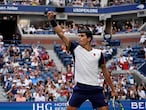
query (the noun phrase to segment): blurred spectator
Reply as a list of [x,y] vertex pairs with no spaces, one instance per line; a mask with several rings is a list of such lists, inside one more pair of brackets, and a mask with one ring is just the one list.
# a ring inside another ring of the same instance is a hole
[[36,31],[40,31],[40,32],[44,30],[40,25],[36,30]]
[[129,70],[137,70],[137,65],[136,64],[132,64],[131,66],[130,64]]
[[27,86],[26,89],[26,91],[24,95],[25,95],[27,103],[28,102],[32,102],[33,100],[33,98],[31,90],[29,86]]
[[36,6],[40,5],[39,0],[32,0],[31,3],[32,6]]
[[18,91],[17,94],[16,98],[16,102],[26,102],[26,97],[24,97],[22,92],[20,91]]
[[139,100],[143,100],[146,99],[146,95],[145,91],[144,91],[142,86],[138,86],[138,90],[137,90],[139,98]]
[[133,50],[130,45],[128,45],[125,50],[127,54],[128,53],[131,53]]
[[95,39],[92,39],[91,43],[92,47],[96,47],[97,44]]
[[17,67],[21,67],[20,66],[16,59],[14,59],[11,65],[12,65],[13,68]]
[[74,22],[72,23],[73,27],[71,30],[71,32],[77,34],[78,32],[78,27]]
[[73,74],[71,65],[68,65],[67,67],[66,80],[67,81],[72,82],[74,74]]
[[34,25],[31,25],[28,30],[28,31],[30,34],[34,34],[36,31],[36,27],[35,29]]
[[146,84],[143,82],[142,81],[141,86],[144,91],[146,91]]
[[103,0],[105,1],[101,0],[100,2],[100,6],[103,8],[107,6],[108,2],[108,0]]
[[67,52],[66,46],[63,44],[62,43],[61,48],[63,52]]
[[145,44],[146,42],[146,34],[145,36],[144,32],[141,32],[140,40],[140,44]]
[[48,52],[46,51],[44,51],[41,56],[42,62],[43,65],[48,64],[50,57]]
[[30,54],[28,50],[29,49],[25,49],[21,52],[22,58],[22,59],[26,60],[24,59],[30,59]]
[[37,102],[45,102],[46,101],[45,97],[42,92],[42,91],[37,90],[36,94],[34,96],[34,101]]
[[129,64],[126,58],[123,54],[120,54],[120,57],[118,59],[118,64],[120,68],[124,70],[128,70],[129,68]]
[[59,102],[66,102],[67,100],[67,98],[64,94],[62,90],[58,93],[60,93],[58,97],[56,97],[56,101]]
[[39,62],[37,58],[36,57],[32,60],[31,65],[32,67],[36,67],[39,66]]
[[103,25],[100,23],[96,25],[96,27],[95,31],[96,29],[95,34],[97,35],[101,35],[104,29],[103,30]]
[[54,101],[54,98],[53,93],[47,93],[48,96],[47,97],[46,101]]
[[73,7],[83,7],[84,3],[80,0],[73,0],[72,5],[73,3]]
[[0,34],[0,40],[2,41],[3,40],[3,36],[1,32]]
[[32,84],[32,81],[28,75],[25,75],[24,83],[26,87],[29,87],[30,84]]
[[32,52],[34,52],[35,57],[38,57],[39,55],[39,49],[38,45],[34,44],[33,44],[31,48],[32,48]]
[[130,84],[130,85],[134,85],[134,81],[135,83],[132,73],[128,72],[127,77],[127,85]]
[[109,71],[117,70],[117,66],[115,62],[111,62],[111,65],[108,67]]
[[92,3],[93,7],[100,7],[101,6],[100,2],[102,1],[98,0],[92,0]]
[[133,65],[133,58],[130,53],[129,53],[127,57],[127,61],[130,67],[131,66]]
[[16,85],[13,85],[11,89],[7,92],[6,93],[8,96],[9,101],[12,102],[10,101],[15,101],[15,100],[17,93],[17,89]]
[[59,6],[65,6],[65,0],[59,0]]
[[53,59],[50,59],[47,66],[50,68],[56,68],[56,65]]
[[18,33],[16,33],[12,35],[12,39],[11,43],[13,44],[17,44],[15,45],[20,44],[21,40],[21,35]]
[[53,5],[53,0],[46,0],[46,5]]
[[12,47],[14,54],[14,56],[19,56],[20,54],[20,47],[19,47],[15,45]]

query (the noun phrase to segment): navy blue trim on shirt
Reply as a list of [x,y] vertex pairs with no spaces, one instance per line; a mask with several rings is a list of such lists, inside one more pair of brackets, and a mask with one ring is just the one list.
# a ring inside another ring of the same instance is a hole
[[102,64],[105,64],[105,59],[102,53],[101,52],[101,56],[99,60],[99,66],[100,68]]
[[71,42],[71,44],[69,50],[71,53],[74,59],[75,59],[74,53],[74,49],[79,45],[78,42],[74,41],[75,42]]

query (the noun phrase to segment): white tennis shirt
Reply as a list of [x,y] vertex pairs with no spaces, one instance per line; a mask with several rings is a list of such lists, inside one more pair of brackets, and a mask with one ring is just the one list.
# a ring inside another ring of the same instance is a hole
[[74,45],[76,44],[72,43],[70,49],[73,54],[74,59],[75,63],[75,81],[83,84],[91,85],[96,86],[100,86],[99,76],[98,72],[99,74],[99,61],[101,57],[101,50],[97,49],[94,49],[94,48],[90,51],[88,51],[84,48],[79,45]]

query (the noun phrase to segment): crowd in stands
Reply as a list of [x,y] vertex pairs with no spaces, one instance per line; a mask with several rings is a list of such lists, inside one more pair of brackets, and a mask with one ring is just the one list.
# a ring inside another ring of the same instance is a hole
[[[50,56],[46,48],[43,47],[39,45],[29,44],[16,44],[18,45],[13,44],[9,45],[5,44],[0,44],[1,45],[0,56],[0,82],[6,93],[2,95],[8,98],[9,101],[23,102],[27,101],[29,102],[36,101],[49,101],[66,102],[69,98],[72,93],[72,90],[75,82],[73,81],[74,73],[72,70],[73,66],[69,64],[70,65],[66,65],[67,70],[66,72],[60,71],[58,70],[55,62]],[[127,74],[121,74],[111,75],[112,78],[114,82],[114,84],[119,94],[119,99],[123,100],[130,99],[128,100],[141,99],[146,99],[146,88],[145,84],[142,84],[138,85],[138,84],[134,79],[132,74],[128,71],[127,72]],[[121,55],[117,60],[113,61],[109,67],[109,72],[112,72],[113,70],[117,70],[117,68],[124,69],[122,70],[129,70],[133,64],[133,60],[135,60],[130,55],[134,49],[134,46],[133,48],[129,46],[125,49],[125,54],[127,51],[128,56]],[[103,86],[106,97],[109,99],[111,98],[111,92],[109,86],[107,85],[105,80],[104,80],[102,72],[99,73],[100,78],[99,83]],[[111,56],[113,52],[113,48],[108,46],[101,46],[103,47],[98,47],[103,50],[102,51],[104,55],[107,54],[111,54]],[[60,45],[63,52],[66,52],[66,48],[64,48],[64,45]],[[127,64],[123,63],[123,62],[127,61]],[[128,65],[126,64],[130,65],[127,67],[123,65]],[[138,47],[141,48],[143,47]]]
[[[83,28],[88,28],[94,33],[92,34],[100,35],[103,31],[103,24],[101,23],[99,23],[95,25],[88,25],[78,24],[72,23],[67,25],[62,23],[59,25],[62,27],[65,34],[71,34],[69,35],[76,34],[79,32],[77,31]],[[49,23],[43,23],[48,25],[43,25],[42,23],[42,26],[38,26],[32,25],[28,28],[24,27],[21,27],[23,33],[26,34],[55,34],[55,33],[53,29]]]
[[[16,44],[18,45],[6,45],[2,42],[0,42],[0,82],[6,93],[4,94],[8,99],[10,101],[23,102],[28,101],[26,102],[39,101],[49,101],[66,102],[69,98],[72,93],[72,89],[74,85],[72,66],[67,64],[67,69],[66,73],[58,70],[55,62],[49,55],[48,51],[43,46]],[[119,94],[119,99],[124,100],[146,99],[146,85],[143,83],[139,85],[135,81],[132,74],[128,71],[127,74],[119,74],[111,76],[114,81],[114,84]],[[138,63],[142,63],[146,58],[146,47],[142,46],[134,48],[129,46],[124,50],[124,54],[121,54],[118,58],[113,61],[109,67],[109,72],[111,72],[118,69],[123,70],[128,70],[136,69]],[[39,5],[75,6],[84,7],[102,7],[101,0],[60,0],[60,3],[53,2],[57,0],[47,0],[46,2],[43,0],[1,0],[0,4],[25,5],[30,5],[34,6]],[[77,24],[67,25],[61,24],[65,34],[76,34],[82,27],[91,29],[94,35],[100,35],[103,31],[103,25],[104,24],[100,23],[95,25],[83,25]],[[139,26],[138,24],[134,24],[128,21],[123,24],[119,24],[113,21],[112,28],[112,34],[116,34],[134,32],[138,30]],[[24,28],[22,29],[24,34],[26,33],[33,34],[55,34],[51,26],[43,27],[36,27],[35,25],[31,25],[29,29],[25,30]],[[127,4],[139,3],[139,0],[136,1],[132,0],[111,0],[107,5],[111,6]],[[101,80],[99,80],[104,89],[105,94],[108,99],[112,98],[111,97],[111,91],[105,80],[103,78],[102,71],[99,75]],[[101,47],[103,54],[110,55],[112,58],[113,49],[109,47]],[[141,58],[140,62],[136,62],[137,58]],[[65,51],[64,47],[61,48]]]
[[121,55],[116,58],[114,58],[112,64],[111,62],[111,66],[109,66],[109,70],[130,70],[137,69],[138,66],[145,62],[146,62],[146,45],[139,45],[141,44],[132,46],[128,45],[127,47],[123,49]]
[[67,66],[67,72],[65,73],[62,72],[57,70],[56,65],[53,59],[50,58],[49,54],[45,48],[40,46],[32,45],[23,45],[19,44],[15,45],[11,45],[1,44],[1,54],[0,61],[1,59],[0,66],[0,82],[2,86],[6,92],[6,96],[9,100],[10,101],[67,101],[72,91],[72,87],[74,84],[72,80],[73,75],[70,66]]
[[[138,70],[138,67],[145,62],[146,62],[146,46],[139,43],[139,44],[132,46],[129,45],[122,50],[123,51],[120,55],[115,58],[112,59],[111,63],[108,67],[109,71],[110,72],[118,70],[125,70],[126,72],[126,74],[116,74],[112,75],[112,76],[114,83],[119,95],[118,96],[119,99],[122,100],[137,100],[146,99],[146,84],[142,83],[143,84],[137,84],[139,83],[135,81],[133,77],[133,72],[132,74],[131,70]],[[110,97],[108,92],[111,90],[107,90],[109,91],[105,91],[108,98]],[[106,84],[105,83],[105,88],[108,88]],[[144,75],[145,77],[145,72]]]
[[117,22],[113,21],[112,24],[112,34],[119,34],[126,33],[137,32],[139,27],[140,27],[140,24],[136,23],[133,22],[129,20],[130,21],[126,20],[128,21],[122,21],[124,22],[120,21]]
[[145,45],[146,43],[146,36],[143,30],[141,33],[141,34],[139,43],[143,45]]
[[141,3],[141,0],[109,0],[111,1],[105,0],[104,2],[101,0],[1,0],[0,3],[1,4],[5,4],[20,5],[30,5],[35,6],[42,5],[57,6],[65,6],[80,7],[103,7],[112,6],[121,5],[130,4],[137,3]]
[[[100,35],[104,32],[105,34],[104,29],[104,24],[101,22],[98,23],[93,25],[87,24],[88,25],[80,24],[76,24],[73,22],[74,23],[65,24],[61,23],[60,25],[63,29],[64,33],[69,35],[73,35],[77,34],[80,29],[84,28],[88,28],[92,31],[94,35]],[[112,24],[111,28],[112,32],[109,34],[116,34],[131,33],[138,32],[138,28],[139,29],[141,25],[136,23],[131,22],[133,21],[128,20],[126,21],[113,21]],[[55,34],[54,30],[53,29],[49,23],[43,22],[45,23],[38,25],[40,26],[33,24],[31,24],[30,27],[21,27],[23,34],[45,34],[43,35],[50,34]]]

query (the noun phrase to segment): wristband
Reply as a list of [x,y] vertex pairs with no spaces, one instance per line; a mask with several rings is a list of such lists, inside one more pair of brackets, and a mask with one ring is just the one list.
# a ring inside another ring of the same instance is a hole
[[52,26],[52,27],[56,27],[57,25],[57,24],[55,20],[51,20],[50,22]]

